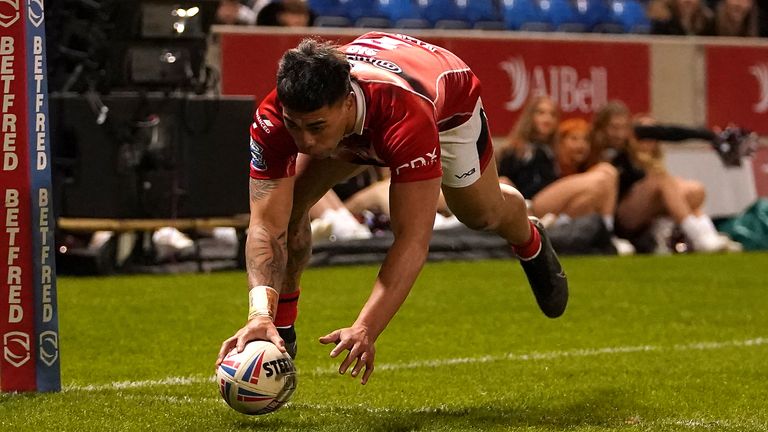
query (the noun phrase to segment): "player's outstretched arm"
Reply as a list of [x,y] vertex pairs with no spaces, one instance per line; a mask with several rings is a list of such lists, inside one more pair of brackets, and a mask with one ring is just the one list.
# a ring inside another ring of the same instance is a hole
[[247,273],[249,286],[249,311],[247,324],[234,335],[223,342],[216,363],[217,367],[229,351],[235,347],[241,352],[247,342],[258,339],[270,341],[285,353],[284,341],[280,338],[272,321],[277,308],[277,300],[284,277],[286,262],[286,234],[292,205],[294,178],[288,178],[269,180],[259,180],[251,178],[249,185],[250,209],[250,219],[245,249]]
[[375,341],[396,313],[408,295],[427,257],[437,205],[441,180],[437,178],[425,181],[405,183],[392,183],[390,192],[392,229],[395,237],[394,243],[388,252],[370,295],[354,324],[348,328],[338,329],[321,338],[320,342],[324,344],[335,343],[336,347],[331,352],[331,357],[336,357],[345,350],[349,350],[338,371],[343,374],[352,366],[351,376],[356,377],[365,369],[361,380],[361,384],[366,384],[374,368]]

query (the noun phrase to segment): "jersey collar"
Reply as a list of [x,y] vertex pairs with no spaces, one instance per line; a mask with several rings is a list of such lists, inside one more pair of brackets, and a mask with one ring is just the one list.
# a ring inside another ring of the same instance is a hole
[[356,102],[356,120],[354,128],[353,133],[358,135],[362,135],[363,133],[364,126],[366,114],[366,107],[364,95],[362,89],[355,80],[351,81],[352,91],[354,93]]

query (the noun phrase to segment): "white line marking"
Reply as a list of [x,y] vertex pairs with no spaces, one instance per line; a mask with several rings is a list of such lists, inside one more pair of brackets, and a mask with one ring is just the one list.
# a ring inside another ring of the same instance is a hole
[[[504,361],[526,361],[549,360],[572,357],[582,357],[643,352],[711,350],[735,347],[751,347],[768,345],[768,338],[760,337],[752,339],[717,342],[701,342],[668,346],[645,345],[579,349],[563,351],[556,351],[534,352],[523,354],[507,353],[507,354],[473,357],[438,359],[398,363],[381,364],[376,366],[377,371],[418,369]],[[214,376],[188,376],[186,377],[170,377],[158,380],[126,381],[83,386],[74,384],[64,386],[62,390],[66,392],[79,391],[99,391],[128,389],[175,385],[187,385],[209,383],[216,381]],[[311,376],[338,374],[337,366],[323,368],[317,368],[306,373]]]

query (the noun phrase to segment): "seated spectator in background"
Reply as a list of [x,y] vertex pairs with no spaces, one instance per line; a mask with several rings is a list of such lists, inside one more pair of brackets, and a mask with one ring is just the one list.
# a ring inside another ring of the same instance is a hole
[[216,20],[218,24],[244,25],[284,26],[286,27],[311,26],[314,17],[304,0],[284,0],[280,1],[260,0],[249,0],[245,1],[235,0],[220,0],[216,15]]
[[[609,160],[619,171],[619,191],[616,218],[617,231],[631,238],[651,226],[658,217],[669,216],[680,227],[696,252],[712,252],[728,250],[732,245],[729,240],[718,233],[709,217],[701,211],[706,193],[700,182],[678,178],[668,173],[663,162],[662,150],[657,139],[636,139],[629,110],[623,103],[614,101],[607,104],[594,117],[591,136],[592,150],[588,163],[594,164]],[[647,127],[650,120],[645,118],[641,120]]]
[[678,35],[715,35],[714,17],[712,12],[703,2],[703,0],[653,0],[649,3],[648,10],[652,22],[651,29],[651,34]]
[[256,25],[264,26],[301,27],[311,26],[314,18],[309,8],[305,2],[298,0],[284,0],[282,1],[275,1],[264,6],[259,12],[256,21]]
[[256,23],[257,11],[250,5],[244,4],[237,0],[220,0],[216,13],[216,21],[218,24],[237,25],[252,25]]
[[[591,149],[587,139],[589,127],[585,121],[577,119],[567,120],[560,125],[558,134],[559,113],[553,102],[547,97],[538,97],[531,100],[524,109],[505,147],[499,148],[499,169],[500,181],[518,189],[528,201],[530,213],[540,218],[554,214],[559,222],[566,222],[572,219],[593,214],[600,214],[606,229],[612,233],[614,228],[614,214],[616,206],[618,173],[610,163],[600,163],[588,168],[586,164]],[[629,243],[613,236],[612,243],[620,253],[626,254],[635,252]]]
[[560,114],[553,101],[546,96],[533,97],[524,108],[506,143],[497,149],[496,159],[498,164],[500,182],[514,186],[523,195],[526,200],[530,200],[540,191],[559,177],[556,168],[554,145]]
[[[561,122],[558,132],[558,137],[555,149],[557,170],[561,176],[532,197],[531,212],[538,217],[551,214],[576,218],[592,214],[600,214],[608,231],[614,230],[614,214],[616,209],[618,186],[618,172],[610,163],[600,162],[586,169],[586,161],[590,154],[590,145],[588,140],[589,124],[583,119],[571,119]],[[621,251],[629,249],[623,243]]]
[[326,240],[353,240],[368,239],[372,237],[372,233],[366,225],[359,222],[339,198],[333,190],[330,190],[310,209],[311,227],[313,241]]
[[754,37],[758,36],[758,11],[754,4],[754,0],[721,0],[716,8],[715,19],[715,28],[717,36]]

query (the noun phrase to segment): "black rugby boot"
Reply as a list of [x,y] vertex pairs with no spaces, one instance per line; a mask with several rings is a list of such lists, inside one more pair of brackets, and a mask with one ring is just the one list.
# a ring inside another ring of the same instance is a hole
[[566,275],[548,238],[544,227],[536,217],[529,217],[541,236],[541,249],[536,257],[528,260],[521,259],[520,261],[540,309],[547,317],[554,318],[561,316],[564,312],[568,301],[568,284]]
[[286,350],[292,359],[296,359],[297,347],[297,338],[294,325],[287,327],[277,327],[277,330],[280,336],[284,341]]

